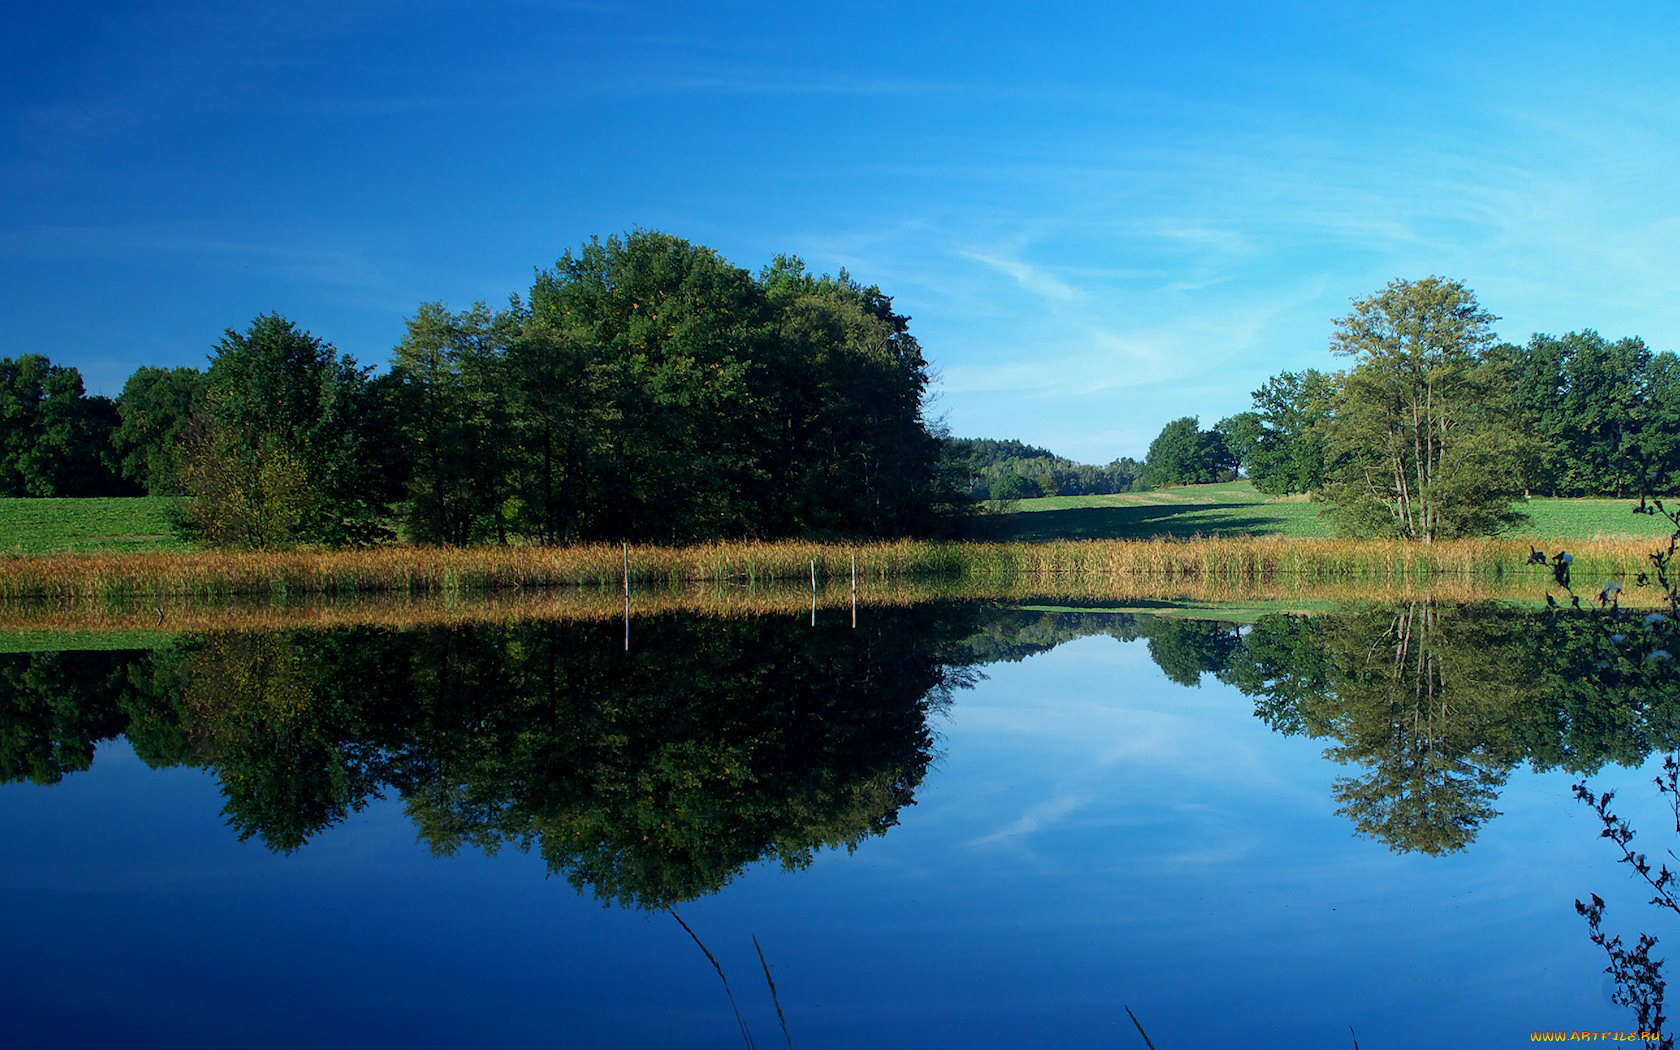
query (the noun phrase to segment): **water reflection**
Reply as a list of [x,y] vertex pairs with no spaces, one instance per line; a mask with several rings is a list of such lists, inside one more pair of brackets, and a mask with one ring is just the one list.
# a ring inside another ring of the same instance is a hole
[[955,641],[972,632],[973,611],[921,607],[869,617],[857,629],[811,630],[796,620],[762,617],[718,621],[659,616],[636,624],[640,652],[624,654],[614,624],[524,624],[445,629],[251,632],[191,636],[153,652],[17,654],[0,658],[0,759],[9,778],[48,783],[89,766],[95,742],[124,732],[147,764],[202,766],[218,777],[230,826],[279,850],[292,850],[387,790],[398,794],[421,837],[437,852],[516,845],[540,853],[554,871],[606,901],[656,908],[716,891],[754,860],[772,858],[793,869],[824,847],[851,846],[892,826],[925,774],[933,751],[928,716],[964,678],[951,659]]
[[1420,604],[1313,615],[1264,615],[1250,623],[1097,611],[1036,612],[1006,607],[938,603],[867,611],[856,626],[810,627],[800,615],[724,619],[659,615],[636,621],[636,650],[624,653],[617,622],[533,622],[415,629],[283,630],[186,635],[150,652],[17,654],[0,657],[0,767],[7,779],[51,783],[90,765],[97,742],[123,733],[149,765],[205,767],[219,780],[230,827],[277,850],[293,850],[383,793],[396,793],[423,840],[439,853],[512,845],[541,854],[551,869],[604,901],[658,909],[716,891],[756,860],[799,868],[823,847],[851,847],[892,827],[926,775],[934,750],[929,717],[984,668],[1095,634],[1142,642],[1167,678],[1189,688],[1211,675],[1253,699],[1255,715],[1277,733],[1326,740],[1326,754],[1348,770],[1329,785],[1343,817],[1399,852],[1461,852],[1496,813],[1499,791],[1518,764],[1588,773],[1609,762],[1631,765],[1676,743],[1680,696],[1630,638],[1639,622],[1482,606]]
[[[1590,775],[1609,762],[1632,767],[1680,742],[1680,693],[1648,620],[1611,613],[1530,612],[1496,605],[1419,605],[1368,607],[1317,615],[1263,615],[1250,624],[1173,617],[1130,617],[1102,628],[1103,633],[1146,638],[1150,656],[1167,679],[1193,688],[1208,674],[1253,698],[1255,715],[1276,732],[1330,741],[1325,757],[1359,772],[1337,777],[1330,786],[1340,812],[1360,832],[1401,851],[1435,855],[1465,850],[1496,811],[1497,793],[1518,765]],[[1089,616],[1068,621],[1074,634],[1093,633]]]

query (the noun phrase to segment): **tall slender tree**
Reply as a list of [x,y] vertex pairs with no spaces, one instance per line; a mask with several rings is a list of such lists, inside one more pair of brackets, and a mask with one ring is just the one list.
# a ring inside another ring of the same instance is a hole
[[1333,469],[1326,493],[1339,520],[1352,531],[1387,533],[1428,543],[1437,538],[1492,533],[1518,518],[1511,506],[1516,494],[1515,435],[1497,410],[1483,356],[1493,343],[1493,315],[1482,309],[1471,290],[1458,281],[1429,277],[1418,281],[1394,280],[1381,292],[1355,302],[1353,312],[1335,322],[1331,350],[1354,359],[1337,399],[1328,433]]

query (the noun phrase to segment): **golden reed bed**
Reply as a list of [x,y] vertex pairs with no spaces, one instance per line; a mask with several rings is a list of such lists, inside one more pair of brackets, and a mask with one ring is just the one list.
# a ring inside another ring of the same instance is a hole
[[[799,542],[711,544],[687,547],[633,547],[629,549],[630,586],[763,583],[809,580],[813,561],[820,581],[849,583],[854,556],[859,580],[866,583],[938,580],[1012,586],[1023,579],[1057,578],[1083,588],[1122,593],[1136,580],[1265,583],[1289,580],[1367,583],[1459,577],[1470,580],[1542,582],[1546,573],[1526,564],[1530,548],[1520,540],[1463,540],[1424,545],[1403,542],[1268,537],[1146,541],[1108,540],[1000,544],[903,542],[852,545]],[[461,548],[391,547],[349,551],[217,552],[16,556],[0,558],[0,599],[88,600],[98,598],[209,599],[390,594],[415,595],[519,592],[560,587],[622,588],[625,551],[616,545],[557,548],[525,546]],[[1577,590],[1646,569],[1655,544],[1649,540],[1613,539],[1570,543]]]
[[[600,621],[621,619],[626,613],[621,585],[613,587],[570,587],[461,593],[305,594],[282,598],[237,597],[208,602],[186,596],[0,599],[0,630],[12,632],[249,630],[364,626],[393,628],[537,620]],[[871,608],[948,601],[995,601],[1013,604],[1134,609],[1167,603],[1196,607],[1269,605],[1281,610],[1304,610],[1358,602],[1378,603],[1503,601],[1532,605],[1541,604],[1550,575],[1525,574],[1500,580],[1459,575],[1355,581],[1280,574],[1265,580],[1216,579],[1203,576],[1133,576],[1122,579],[1062,574],[1021,576],[1012,581],[933,579],[862,579],[858,590],[858,616],[867,617]],[[718,581],[634,588],[630,603],[631,618],[668,614],[715,616],[808,615],[813,605],[808,564],[806,580],[750,584]],[[852,614],[849,578],[820,581],[815,603],[819,623],[845,622]],[[1635,607],[1657,604],[1658,594],[1631,589],[1622,604]]]

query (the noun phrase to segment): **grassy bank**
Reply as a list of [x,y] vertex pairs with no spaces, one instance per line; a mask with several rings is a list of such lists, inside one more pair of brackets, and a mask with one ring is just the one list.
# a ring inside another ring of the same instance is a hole
[[[630,548],[632,588],[707,584],[751,587],[783,581],[809,581],[814,562],[820,582],[849,581],[853,558],[863,584],[924,579],[1002,587],[1054,577],[1123,592],[1129,582],[1145,577],[1172,584],[1188,580],[1219,582],[1290,580],[1321,582],[1374,583],[1452,576],[1467,579],[1543,582],[1548,574],[1527,565],[1528,543],[1508,540],[1456,541],[1422,545],[1401,542],[1247,537],[1187,540],[960,543],[902,542],[851,546],[797,542]],[[512,547],[457,549],[381,548],[361,551],[203,552],[65,555],[0,558],[0,598],[58,601],[182,598],[213,601],[244,596],[286,599],[310,595],[460,594],[570,587],[618,590],[624,582],[623,548],[598,545],[567,548]],[[1647,567],[1653,541],[1621,539],[1571,543],[1578,588],[1593,588],[1611,578],[1626,578]]]

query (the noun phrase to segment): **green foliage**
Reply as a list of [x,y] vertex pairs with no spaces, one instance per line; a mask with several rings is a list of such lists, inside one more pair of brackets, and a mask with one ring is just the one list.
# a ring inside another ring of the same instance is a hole
[[1264,421],[1258,412],[1246,411],[1220,420],[1213,428],[1224,444],[1233,468],[1244,474],[1250,473],[1254,455],[1265,435]]
[[142,487],[150,496],[181,494],[182,446],[194,407],[202,401],[206,376],[196,369],[182,367],[167,369],[145,366],[136,370],[126,382],[116,404],[120,421],[111,438],[120,462],[122,476]]
[[506,358],[520,331],[518,309],[492,313],[482,302],[461,313],[451,313],[438,303],[428,303],[407,322],[407,335],[395,348],[388,395],[403,441],[408,470],[407,536],[421,542],[463,545],[484,538],[506,539],[506,504],[516,485],[512,476],[515,406],[527,389],[510,389]]
[[639,231],[590,243],[537,274],[527,302],[493,313],[481,304],[459,315],[429,303],[411,321],[393,369],[394,399],[411,469],[406,506],[410,532],[417,540],[455,544],[519,534],[548,544],[618,538],[682,543],[715,538],[854,535],[897,536],[927,530],[940,500],[935,443],[921,414],[928,373],[918,345],[887,296],[848,277],[811,276],[797,259],[780,257],[757,278],[706,249],[661,233]]
[[301,542],[329,544],[365,543],[381,536],[395,472],[379,453],[389,444],[381,439],[389,419],[367,372],[326,343],[274,313],[258,317],[244,333],[229,329],[215,349],[202,401],[187,424],[182,446],[186,455],[180,480],[189,495],[188,520],[194,533],[219,546],[270,548]]
[[1493,533],[1521,519],[1511,506],[1516,494],[1518,436],[1494,397],[1495,372],[1482,359],[1492,342],[1493,320],[1463,284],[1431,276],[1419,281],[1394,280],[1384,290],[1354,303],[1354,312],[1336,322],[1332,351],[1355,359],[1338,392],[1326,430],[1331,469],[1324,493],[1338,521],[1350,532],[1421,540]]
[[1040,496],[1045,494],[1038,485],[1015,473],[1006,473],[997,478],[991,485],[991,499],[1000,506],[1011,504],[1022,499]]
[[1259,430],[1242,434],[1247,440],[1243,469],[1259,491],[1272,495],[1320,491],[1324,485],[1327,453],[1325,432],[1335,393],[1334,376],[1309,368],[1301,372],[1281,372],[1252,394]]
[[1150,484],[1158,486],[1204,484],[1227,480],[1237,465],[1218,430],[1200,431],[1196,417],[1182,417],[1168,423],[1150,446],[1143,476]]
[[127,495],[131,490],[118,479],[111,435],[118,421],[114,404],[105,397],[86,397],[80,372],[74,368],[54,365],[43,355],[27,354],[17,358],[0,358],[0,496],[57,497]]
[[1502,393],[1501,406],[1522,432],[1520,467],[1523,488],[1555,495],[1632,495],[1635,491],[1672,492],[1680,488],[1680,363],[1673,353],[1652,354],[1637,337],[1611,342],[1589,329],[1556,337],[1536,333],[1525,346],[1501,344],[1489,355],[1497,367]]

